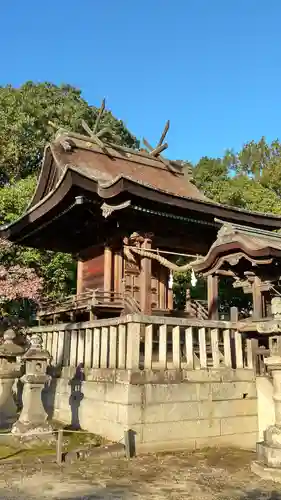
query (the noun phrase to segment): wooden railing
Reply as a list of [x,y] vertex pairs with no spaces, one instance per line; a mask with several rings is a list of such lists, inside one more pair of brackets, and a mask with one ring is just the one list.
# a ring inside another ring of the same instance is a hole
[[81,364],[88,368],[137,369],[145,370],[188,369],[201,369],[226,367],[231,368],[253,368],[251,346],[243,344],[241,334],[235,330],[235,324],[229,322],[215,321],[205,321],[193,319],[166,318],[138,315],[129,315],[124,317],[97,321],[36,327],[31,329],[30,333],[40,332],[43,336],[44,346],[51,354],[54,365],[76,367]]
[[[89,310],[94,307],[111,305],[123,308],[127,314],[131,314],[140,313],[140,306],[138,303],[129,292],[119,293],[112,291],[106,292],[100,289],[92,290],[89,289],[78,295],[71,295],[59,300],[47,300],[41,302],[39,311],[37,315],[39,319],[45,316],[58,315],[62,313],[68,313],[74,311]],[[208,310],[206,306],[207,302],[195,300],[191,299],[188,303],[187,312],[192,316],[202,320],[208,320]]]
[[132,309],[133,307],[133,312],[137,312],[136,304],[132,304],[129,297],[121,293],[114,292],[112,291],[106,292],[102,290],[88,290],[78,295],[72,295],[60,300],[52,300],[42,301],[40,305],[40,309],[37,316],[39,317],[66,312],[84,310],[90,309],[92,307],[96,307],[100,305],[104,306],[110,304],[116,305],[118,307],[123,307],[126,305]]
[[187,311],[189,312],[195,317],[199,319],[206,320],[208,320],[208,311],[207,302],[205,301],[201,301],[193,299],[192,299],[188,302]]

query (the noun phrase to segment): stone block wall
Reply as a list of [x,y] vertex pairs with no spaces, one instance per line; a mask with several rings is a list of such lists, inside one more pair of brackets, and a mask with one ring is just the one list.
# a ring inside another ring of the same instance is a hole
[[233,446],[250,449],[255,449],[258,433],[257,398],[254,372],[248,369],[188,370],[159,372],[118,370],[103,369],[89,370],[76,402],[71,397],[71,388],[69,384],[72,374],[70,368],[63,368],[62,377],[53,381],[52,389],[48,390],[46,404],[49,408],[53,405],[55,418],[69,424],[72,417],[78,418],[82,428],[116,441],[122,440],[125,428],[135,431],[137,451],[161,451],[212,446]]

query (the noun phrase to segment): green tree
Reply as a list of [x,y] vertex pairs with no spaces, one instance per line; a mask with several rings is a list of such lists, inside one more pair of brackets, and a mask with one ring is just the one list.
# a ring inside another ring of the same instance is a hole
[[[96,120],[98,111],[96,107],[89,105],[83,98],[80,90],[68,85],[62,85],[58,86],[51,83],[38,83],[28,82],[18,88],[10,86],[0,87],[0,181],[2,185],[25,177],[38,170],[46,142],[50,141],[55,132],[49,124],[50,121],[73,131],[82,132],[81,121],[85,120],[91,128]],[[121,121],[114,118],[110,111],[104,111],[100,125],[110,127],[114,135],[116,141],[130,147],[138,147],[138,142]]]
[[227,151],[222,159],[216,159],[204,157],[193,167],[193,175],[196,185],[210,198],[220,203],[247,209],[247,210],[279,214],[281,213],[281,145],[278,140],[274,141],[270,144],[267,144],[264,138],[257,142],[251,141],[243,146],[240,152]]
[[199,189],[206,191],[210,190],[215,183],[224,181],[228,179],[228,167],[227,163],[223,160],[219,158],[214,158],[202,157],[199,161],[195,166],[193,170],[193,177],[195,182]]
[[[76,263],[70,254],[57,253],[13,245],[8,252],[0,252],[0,264],[7,265],[17,265],[29,268],[34,269],[37,275],[44,279],[44,295],[53,298],[75,292],[76,280]],[[31,198],[36,186],[36,178],[32,175],[11,185],[0,188],[0,224],[3,225],[14,221],[19,218],[24,211]]]
[[[80,121],[85,120],[91,128],[94,124],[98,113],[97,108],[88,104],[81,95],[81,91],[69,85],[58,86],[50,83],[37,84],[32,82],[28,82],[17,89],[9,85],[5,87],[0,87],[0,187],[0,224],[7,224],[19,218],[24,212],[34,193],[45,144],[51,140],[55,133],[54,128],[49,125],[50,121],[69,130],[83,132]],[[70,255],[14,246],[8,254],[0,253],[0,265],[16,265],[34,269],[37,275],[44,280],[44,294],[49,297],[58,297],[75,292],[76,282],[76,264]],[[109,127],[114,137],[114,141],[129,147],[136,148],[139,144],[135,137],[130,133],[121,120],[117,120],[110,111],[105,111],[102,116],[100,127]],[[18,305],[14,301],[12,310],[19,311]]]
[[[220,203],[246,209],[252,211],[277,214],[281,214],[281,145],[278,139],[268,144],[263,136],[258,142],[252,141],[245,144],[239,152],[228,150],[223,158],[213,158],[203,157],[193,168],[193,176],[195,184],[209,198]],[[250,307],[249,296],[245,296],[241,290],[233,289],[230,281],[223,278],[220,282],[220,301],[222,310],[225,310],[226,304],[239,306],[246,309]],[[188,274],[175,277],[175,291],[178,303],[182,304],[185,294],[184,288],[189,282]],[[198,290],[199,298],[206,299],[206,293],[200,284]]]

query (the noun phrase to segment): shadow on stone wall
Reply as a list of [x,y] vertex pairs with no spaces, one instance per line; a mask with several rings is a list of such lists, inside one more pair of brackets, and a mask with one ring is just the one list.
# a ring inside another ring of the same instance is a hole
[[[84,398],[84,395],[82,391],[83,382],[85,381],[84,366],[82,363],[77,366],[74,376],[69,380],[68,385],[70,386],[69,409],[71,416],[71,424],[65,428],[78,430],[81,429],[79,411],[81,403]],[[54,418],[56,393],[59,379],[62,373],[62,368],[51,366],[48,369],[48,374],[52,376],[50,383],[46,385],[42,392],[42,400],[45,411],[48,415],[48,419],[51,420]]]
[[78,430],[81,429],[79,414],[79,410],[81,403],[84,398],[84,395],[82,391],[82,385],[85,380],[84,366],[81,362],[76,369],[75,375],[69,382],[70,387],[71,389],[71,393],[69,399],[69,404],[71,412],[71,423],[69,427],[72,429]]
[[58,381],[61,376],[62,372],[62,368],[58,366],[49,365],[47,369],[47,374],[51,376],[50,382],[46,383],[44,388],[42,392],[42,400],[43,406],[48,416],[48,420],[52,420],[54,416],[55,406],[55,400],[57,388]]

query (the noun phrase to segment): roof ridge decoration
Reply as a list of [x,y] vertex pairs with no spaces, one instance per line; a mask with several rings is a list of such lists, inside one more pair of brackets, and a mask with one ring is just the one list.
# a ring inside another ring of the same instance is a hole
[[257,228],[250,226],[239,224],[232,222],[225,221],[217,218],[215,218],[213,222],[221,224],[221,226],[217,234],[217,238],[230,237],[237,233],[242,233],[251,237],[266,238],[274,239],[279,240],[281,239],[281,235],[279,231],[276,232]]
[[[134,150],[123,146],[114,142],[115,135],[109,126],[99,129],[102,116],[105,110],[105,99],[103,99],[92,130],[85,120],[81,120],[81,125],[85,132],[85,135],[71,131],[66,128],[51,121],[47,123],[57,131],[55,139],[59,142],[65,151],[69,152],[75,145],[71,142],[71,138],[92,143],[100,147],[104,154],[105,154],[111,158],[113,157],[109,149],[116,149],[130,153],[145,153],[145,156],[154,158],[162,162],[172,173],[178,173],[180,167],[182,168],[185,162],[176,160],[169,160],[163,157],[161,153],[168,148],[168,143],[164,141],[170,127],[170,122],[168,119],[157,144],[154,148],[145,138],[141,139],[145,147],[138,150]],[[192,172],[190,167],[187,172],[189,181],[192,182]],[[105,136],[113,140],[113,142],[104,140]]]

